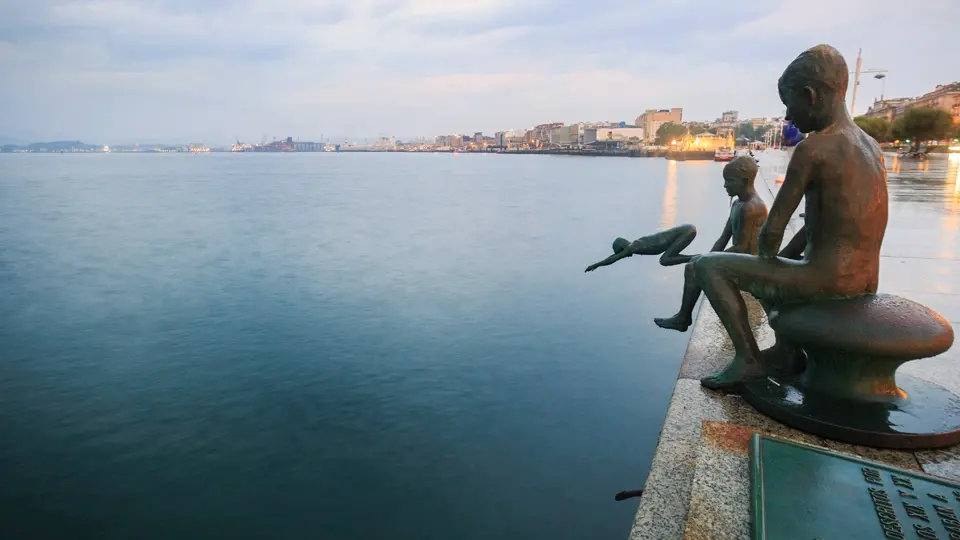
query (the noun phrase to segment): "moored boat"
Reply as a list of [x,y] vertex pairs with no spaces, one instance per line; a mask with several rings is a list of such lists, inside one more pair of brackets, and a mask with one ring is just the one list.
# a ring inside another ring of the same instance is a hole
[[733,149],[729,147],[720,147],[715,150],[714,157],[714,161],[723,162],[731,161],[735,158],[735,153]]

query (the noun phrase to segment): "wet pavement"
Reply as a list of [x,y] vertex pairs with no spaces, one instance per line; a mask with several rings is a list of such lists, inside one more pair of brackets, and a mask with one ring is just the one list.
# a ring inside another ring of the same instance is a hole
[[905,296],[930,306],[956,326],[960,323],[960,217],[960,154],[934,155],[926,161],[901,160],[893,156],[888,156],[888,179],[891,213],[882,253],[880,290]]

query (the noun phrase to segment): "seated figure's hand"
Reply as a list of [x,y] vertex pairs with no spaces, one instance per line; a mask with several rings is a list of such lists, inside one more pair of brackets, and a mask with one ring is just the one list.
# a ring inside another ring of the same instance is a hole
[[599,265],[597,264],[592,264],[585,269],[585,273],[594,271],[595,269],[599,267]]
[[782,239],[782,234],[773,234],[765,225],[760,228],[758,239],[758,255],[760,258],[771,259],[776,257],[778,249]]

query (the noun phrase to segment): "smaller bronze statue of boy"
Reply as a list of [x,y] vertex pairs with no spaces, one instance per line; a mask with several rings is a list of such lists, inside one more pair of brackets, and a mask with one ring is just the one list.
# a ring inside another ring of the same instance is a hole
[[[696,229],[691,225],[683,225],[647,236],[631,242],[619,237],[613,243],[614,255],[587,268],[587,273],[601,266],[609,265],[623,258],[638,255],[662,254],[660,263],[665,266],[685,264],[683,296],[680,311],[671,317],[654,319],[655,324],[663,328],[686,331],[692,323],[692,314],[701,293],[701,288],[694,274],[693,265],[700,255],[684,255],[679,253],[690,244],[696,235]],[[757,254],[759,229],[768,215],[766,206],[755,190],[754,183],[758,170],[756,160],[748,156],[739,156],[723,168],[724,187],[730,197],[735,197],[726,225],[711,251],[725,251],[731,253]],[[727,248],[732,238],[734,244]]]

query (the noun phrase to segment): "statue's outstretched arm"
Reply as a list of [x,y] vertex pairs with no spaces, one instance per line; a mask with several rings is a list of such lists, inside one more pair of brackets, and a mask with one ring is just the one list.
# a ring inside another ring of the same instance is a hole
[[602,266],[607,266],[612,264],[623,258],[630,257],[633,253],[628,249],[624,249],[624,250],[609,257],[597,263],[592,264],[586,268],[585,272],[590,272]]

